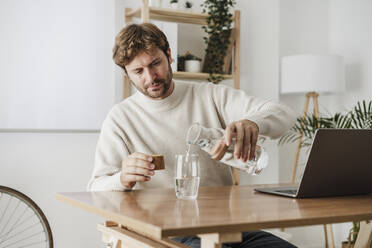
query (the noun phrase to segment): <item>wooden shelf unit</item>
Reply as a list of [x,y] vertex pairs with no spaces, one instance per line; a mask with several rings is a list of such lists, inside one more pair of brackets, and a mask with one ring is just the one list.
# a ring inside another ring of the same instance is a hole
[[194,13],[190,12],[177,10],[161,8],[147,7],[148,15],[146,12],[143,16],[148,16],[144,19],[141,14],[144,13],[143,8],[138,8],[133,10],[129,9],[126,13],[126,17],[132,18],[134,17],[142,19],[142,22],[146,22],[143,20],[153,20],[170,22],[183,23],[194,24],[205,25],[207,24],[206,20],[207,14],[198,13]]
[[[148,0],[142,0],[142,6],[136,9],[126,8],[125,11],[125,22],[127,23],[132,22],[133,18],[140,18],[142,22],[149,22],[149,20],[153,20],[170,22],[203,25],[207,25],[206,19],[208,15],[203,13],[196,13],[185,11],[161,8],[156,8],[148,6]],[[224,77],[224,79],[234,79],[234,88],[239,89],[240,87],[240,11],[235,9],[234,16],[234,39],[233,70],[232,68],[233,74],[218,74]],[[194,73],[177,71],[172,73],[175,79],[206,80],[209,76],[209,73]],[[124,93],[124,99],[130,95],[130,80],[124,75],[124,85],[123,89]]]
[[[205,80],[209,78],[209,73],[198,73],[179,71],[175,71],[177,72],[173,72],[173,77],[175,78],[184,79]],[[234,78],[234,75],[222,74],[216,74],[222,76],[226,79],[229,79]]]

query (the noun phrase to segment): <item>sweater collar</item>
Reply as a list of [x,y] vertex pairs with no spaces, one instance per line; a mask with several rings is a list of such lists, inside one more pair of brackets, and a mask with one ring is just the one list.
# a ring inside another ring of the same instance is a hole
[[153,111],[166,111],[171,109],[177,106],[182,99],[182,95],[184,91],[184,85],[181,83],[177,83],[173,81],[174,85],[174,87],[172,93],[167,97],[163,99],[153,99],[143,94],[137,90],[135,94],[135,99],[137,100],[138,104],[144,107],[145,109]]

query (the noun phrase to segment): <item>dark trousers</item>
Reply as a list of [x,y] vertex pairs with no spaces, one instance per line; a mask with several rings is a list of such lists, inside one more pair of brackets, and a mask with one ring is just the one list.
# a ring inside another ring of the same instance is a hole
[[[221,246],[224,248],[295,248],[297,247],[284,240],[270,233],[262,231],[254,231],[250,232],[242,232],[242,242],[234,243],[225,243]],[[200,248],[200,238],[193,236],[188,237],[177,237],[172,239],[176,241],[192,248]]]

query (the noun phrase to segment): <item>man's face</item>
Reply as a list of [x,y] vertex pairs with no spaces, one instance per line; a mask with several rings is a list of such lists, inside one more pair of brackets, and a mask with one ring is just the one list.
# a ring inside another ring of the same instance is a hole
[[157,48],[150,53],[143,52],[138,54],[129,64],[125,66],[128,76],[131,80],[136,88],[145,95],[154,99],[162,99],[170,95],[173,89],[172,84],[172,71],[170,65],[171,62],[170,49],[168,49],[168,57],[159,49]]

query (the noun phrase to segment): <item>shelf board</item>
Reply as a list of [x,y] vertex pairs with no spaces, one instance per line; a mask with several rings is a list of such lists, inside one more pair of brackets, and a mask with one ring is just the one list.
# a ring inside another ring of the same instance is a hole
[[[190,11],[183,11],[170,9],[162,8],[149,7],[149,18],[154,20],[172,22],[193,24],[206,25],[206,19],[208,15],[207,14],[188,12]],[[135,17],[140,18],[141,16],[141,8],[136,8],[138,9],[131,10],[125,15],[128,17]]]
[[128,11],[125,15],[127,17],[140,17],[141,13],[141,8],[133,9],[129,8],[125,8],[129,10]]
[[[177,71],[178,72],[173,72],[173,77],[177,79],[192,79],[201,80],[205,80],[209,78],[209,73],[193,73],[189,72]],[[224,79],[230,79],[234,78],[234,75],[228,74],[216,74],[224,77]]]

